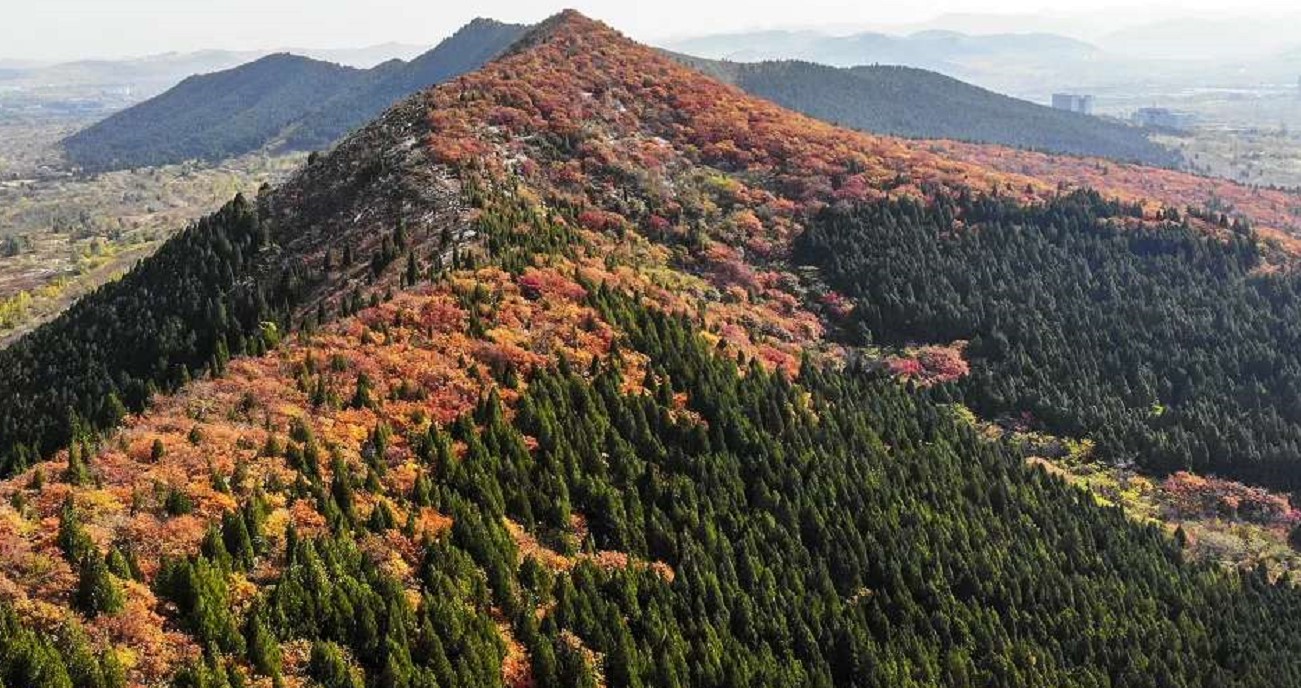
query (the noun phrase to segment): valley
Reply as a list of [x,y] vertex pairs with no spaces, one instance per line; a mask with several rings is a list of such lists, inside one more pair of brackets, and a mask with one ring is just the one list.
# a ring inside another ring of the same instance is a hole
[[1168,135],[1157,140],[1180,151],[1190,168],[1197,173],[1236,181],[1246,185],[1273,186],[1291,189],[1301,188],[1301,138],[1285,129],[1271,128],[1230,129],[1211,127],[1204,127],[1182,135]]
[[274,156],[254,154],[215,165],[184,164],[88,175],[70,173],[56,143],[76,125],[10,122],[0,126],[0,199],[0,339],[2,345],[61,312],[68,304],[106,281],[114,279],[191,221],[212,211],[238,192],[253,193],[261,184],[281,179],[305,159],[305,155]]

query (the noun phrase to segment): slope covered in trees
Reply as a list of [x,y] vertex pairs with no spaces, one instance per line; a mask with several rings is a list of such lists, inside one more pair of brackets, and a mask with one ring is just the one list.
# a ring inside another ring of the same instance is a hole
[[[171,676],[174,686],[231,686],[272,679],[358,686],[772,685],[1087,686],[1114,684],[1266,686],[1301,678],[1297,591],[1262,576],[1185,563],[1176,544],[1156,528],[1134,523],[987,440],[952,412],[880,375],[806,361],[794,377],[706,337],[710,318],[669,314],[644,293],[667,267],[623,262],[616,240],[493,193],[475,193],[483,247],[430,282],[260,358],[233,361],[226,373],[165,400],[96,452],[80,448],[0,486],[8,547],[0,552],[0,571],[24,586],[17,608],[53,614],[101,639],[90,666],[141,683]],[[62,596],[88,579],[121,605],[53,612]],[[21,524],[47,519],[60,523],[57,542]],[[75,685],[122,685],[106,678]]]
[[365,71],[287,54],[275,54],[226,71],[189,77],[164,93],[118,113],[68,138],[63,144],[71,161],[92,171],[176,163],[191,159],[218,160],[256,150],[320,101],[322,94],[348,89],[364,80]]
[[364,71],[288,54],[269,56],[226,71],[192,77],[162,94],[114,115],[66,139],[64,145],[70,160],[88,171],[174,163],[195,159],[215,161],[253,151],[270,144],[298,151],[326,147],[412,93],[481,66],[518,37],[525,27],[478,18],[425,54],[407,62],[391,60]]
[[1142,209],[1106,201],[1094,193],[1079,192],[1028,208],[998,199],[967,197],[930,203],[873,204],[850,210],[827,210],[798,241],[797,257],[822,267],[832,285],[856,304],[844,325],[855,339],[899,345],[911,341],[970,340],[965,350],[974,374],[958,383],[962,398],[987,417],[1028,414],[1031,422],[1070,436],[1095,438],[1107,459],[1133,462],[1162,473],[1183,469],[1215,473],[1292,490],[1298,489],[1297,447],[1301,437],[1301,410],[1295,403],[1301,388],[1300,330],[1301,294],[1294,272],[1262,271],[1261,246],[1247,225],[1219,218],[1227,236],[1210,239],[1190,229],[1172,209],[1164,222],[1134,229]]
[[127,412],[140,410],[155,391],[173,389],[200,374],[218,370],[231,355],[258,353],[288,331],[360,307],[359,286],[391,284],[400,278],[406,251],[432,252],[456,238],[458,229],[449,225],[460,206],[455,190],[431,181],[425,151],[410,142],[420,135],[419,102],[401,106],[340,146],[335,155],[309,163],[278,189],[263,189],[256,199],[238,197],[216,213],[178,234],[119,281],[104,285],[52,320],[0,352],[0,473],[7,474],[89,432],[114,426]]
[[[171,250],[226,270],[212,301],[273,284],[285,264],[301,269],[297,299],[266,298],[282,341],[261,355],[220,357],[110,432],[70,424],[70,445],[0,484],[0,619],[22,652],[0,654],[6,683],[30,684],[28,656],[68,670],[73,685],[578,686],[1270,686],[1301,681],[1301,596],[1288,580],[1189,561],[1178,540],[1068,486],[969,424],[943,384],[922,392],[887,375],[870,352],[846,350],[824,334],[861,310],[825,292],[791,258],[823,263],[826,279],[844,279],[818,253],[838,215],[879,208],[964,214],[977,243],[985,226],[1073,237],[1087,257],[1133,243],[1160,268],[1171,253],[1207,269],[1259,264],[1261,247],[1231,225],[1088,196],[1060,197],[1055,184],[944,158],[924,145],[837,130],[714,82],[575,13],[563,13],[483,69],[411,99],[240,212],[208,243],[178,241]],[[107,390],[133,372],[118,350],[138,346],[113,326],[83,334],[68,321],[55,331],[83,349],[67,354]],[[160,319],[214,350],[233,336],[202,337],[214,319],[160,300]],[[132,290],[103,295],[99,307],[161,289],[186,294],[187,282],[146,263]],[[1083,221],[1106,216],[1119,225],[1109,234]],[[256,270],[225,258],[249,247]],[[25,376],[30,362],[0,359]],[[1052,242],[1028,244],[1050,258]]]
[[753,95],[768,99],[785,107],[842,126],[885,135],[991,143],[1055,153],[1096,157],[1167,167],[1178,165],[1177,153],[1148,139],[1143,131],[1111,120],[1054,109],[995,93],[934,72],[908,67],[873,65],[839,68],[798,61],[735,63],[683,57],[686,63],[734,84]]

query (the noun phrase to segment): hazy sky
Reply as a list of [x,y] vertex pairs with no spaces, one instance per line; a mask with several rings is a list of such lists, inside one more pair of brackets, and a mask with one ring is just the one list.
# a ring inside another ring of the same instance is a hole
[[[1090,13],[1092,23],[1081,21],[1077,27],[1094,26],[1098,17],[1108,16],[1132,22],[1169,12],[1283,12],[1293,9],[1293,3],[1276,0],[1184,0],[1175,5],[1166,0],[913,0],[905,3],[889,0],[654,0],[568,0],[554,3],[523,0],[485,0],[465,2],[425,0],[0,0],[0,58],[45,60],[140,55],[207,48],[260,49],[283,47],[356,47],[392,41],[430,46],[476,15],[532,23],[568,6],[606,21],[634,37],[646,41],[721,31],[790,26],[834,26],[846,29],[919,22],[947,13],[1052,14]],[[1073,23],[1056,21],[1042,27],[1066,32]]]

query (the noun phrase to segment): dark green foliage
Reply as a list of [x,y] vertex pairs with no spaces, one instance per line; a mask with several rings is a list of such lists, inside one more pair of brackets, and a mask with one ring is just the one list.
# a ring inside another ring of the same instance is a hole
[[687,64],[732,83],[751,94],[833,124],[874,133],[912,138],[949,139],[998,144],[1056,153],[1102,157],[1122,161],[1169,167],[1179,164],[1179,153],[1149,140],[1142,130],[1103,118],[1055,109],[996,93],[935,72],[910,67],[878,65],[840,68],[799,61],[777,61],[754,63],[731,63],[682,57]]
[[11,687],[52,688],[126,688],[124,669],[114,653],[108,652],[98,656],[92,653],[84,634],[72,630],[57,640],[25,627],[16,613],[6,604],[0,604],[0,685]]
[[173,679],[171,684],[171,688],[242,688],[243,684],[239,681],[238,674],[228,670],[223,662],[223,658],[216,654],[208,653],[201,661],[182,668]]
[[124,603],[123,593],[117,580],[115,580],[104,560],[97,552],[91,551],[81,560],[78,586],[76,591],[75,600],[77,607],[87,616],[92,617],[102,614],[112,614],[120,611]]
[[220,533],[223,548],[239,568],[247,570],[252,566],[257,553],[251,533],[245,516],[234,512],[229,512],[223,515]]
[[89,535],[85,532],[71,495],[65,499],[61,508],[57,538],[57,542],[66,560],[75,564],[95,553],[95,546]]
[[[1271,586],[1258,577],[1185,564],[1173,543],[1157,529],[1134,524],[1118,511],[1096,508],[1089,496],[1023,464],[1019,456],[978,436],[948,411],[867,372],[832,373],[808,366],[797,384],[752,365],[741,378],[732,361],[715,357],[695,335],[696,324],[648,314],[596,289],[594,299],[632,334],[630,346],[649,353],[658,380],[687,395],[708,426],[670,417],[661,388],[636,398],[621,395],[616,372],[601,369],[591,381],[573,372],[544,372],[531,379],[513,429],[498,424],[490,403],[452,431],[470,449],[459,466],[439,479],[453,492],[440,498],[455,520],[452,542],[483,569],[494,603],[515,620],[516,634],[528,645],[544,685],[591,685],[560,632],[569,630],[604,658],[604,677],[610,686],[769,685],[1099,686],[1104,685],[1279,685],[1301,678],[1294,629],[1301,600],[1291,588]],[[582,563],[540,592],[535,566],[519,567],[495,513],[527,522],[534,504],[513,494],[554,493],[542,479],[558,476],[577,509],[588,515],[594,546],[667,562],[677,572],[671,584],[646,569],[606,570]],[[537,438],[540,447],[525,464],[498,449],[476,453],[475,443],[501,448],[519,430]],[[533,603],[550,599],[555,607],[541,624],[526,620]]]
[[349,405],[353,408],[373,408],[375,404],[372,394],[372,384],[369,378],[365,373],[360,373],[357,378],[355,390]]
[[142,577],[134,557],[125,552],[119,547],[113,547],[106,556],[105,564],[109,572],[124,580],[140,580]]
[[825,212],[798,243],[799,258],[822,267],[825,278],[856,303],[848,332],[890,344],[968,339],[973,373],[951,391],[986,418],[1029,413],[1031,422],[1063,435],[1096,439],[1101,457],[1132,461],[1157,472],[1190,469],[1291,489],[1301,485],[1297,459],[1301,436],[1301,282],[1294,274],[1256,274],[1261,250],[1250,230],[1236,221],[1208,215],[1228,236],[1211,238],[1180,224],[1171,211],[1164,226],[1139,230],[1120,226],[1138,210],[1102,200],[1095,193],[1077,192],[1046,205],[1024,208],[993,198],[961,198],[924,207],[907,202]]
[[275,677],[280,675],[282,660],[279,643],[265,621],[263,609],[259,606],[250,612],[245,625],[244,632],[250,663],[262,675]]
[[386,502],[380,500],[372,510],[367,522],[367,528],[372,531],[377,533],[394,528],[396,524],[395,517],[392,511]]
[[182,621],[188,630],[205,646],[211,645],[225,652],[240,653],[245,650],[244,639],[238,631],[238,625],[230,605],[224,572],[220,566],[212,562],[206,556],[200,555],[188,560],[173,560],[164,563],[156,578],[154,586],[159,596],[176,604]]
[[193,502],[187,494],[182,490],[174,487],[167,488],[166,496],[164,500],[164,509],[167,514],[171,516],[176,516],[188,514],[193,511]]
[[63,480],[72,485],[84,486],[91,482],[91,477],[88,465],[85,460],[85,453],[80,443],[74,442],[69,448],[67,465],[62,476]]
[[339,647],[335,643],[318,641],[313,644],[308,667],[308,674],[322,688],[361,688],[344,659]]
[[367,685],[464,686],[498,685],[504,649],[488,611],[488,598],[482,577],[465,554],[444,543],[432,547],[423,575],[425,596],[414,609],[401,586],[375,568],[343,530],[335,536],[307,541],[294,539],[286,572],[277,586],[267,595],[266,624],[281,639],[302,638],[316,640],[308,673],[324,685],[354,685],[341,649],[345,647],[359,668],[374,681]]

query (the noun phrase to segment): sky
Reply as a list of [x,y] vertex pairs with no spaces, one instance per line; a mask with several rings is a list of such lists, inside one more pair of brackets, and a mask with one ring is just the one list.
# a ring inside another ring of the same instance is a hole
[[1170,14],[1281,14],[1295,12],[1292,1],[1266,0],[1139,0],[914,0],[904,3],[887,0],[657,0],[650,2],[635,0],[485,0],[457,3],[427,0],[0,0],[0,59],[51,60],[115,58],[211,48],[251,50],[278,48],[343,48],[397,42],[431,46],[477,15],[509,21],[536,22],[567,6],[603,20],[639,40],[654,42],[696,35],[761,28],[902,29],[926,27],[928,21],[943,15],[1005,15],[993,19],[951,18],[952,28],[1000,27],[1005,22],[1010,30],[1051,30],[1086,38],[1115,22],[1117,28]]

